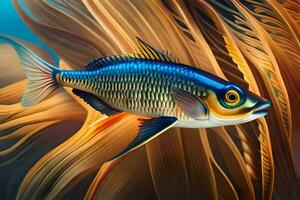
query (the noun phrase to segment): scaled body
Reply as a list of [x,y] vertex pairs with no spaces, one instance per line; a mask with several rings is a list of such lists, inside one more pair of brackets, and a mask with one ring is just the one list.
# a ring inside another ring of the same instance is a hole
[[132,58],[123,61],[110,63],[97,69],[81,71],[65,71],[59,72],[57,80],[62,85],[82,90],[91,93],[95,95],[104,102],[116,109],[140,115],[151,117],[168,116],[175,117],[181,120],[186,120],[190,119],[176,104],[172,96],[171,91],[172,86],[189,92],[194,95],[204,99],[209,89],[214,89],[222,84],[222,80],[208,80],[201,71],[182,64],[158,61],[146,60],[136,58]]
[[86,70],[77,71],[61,70],[44,61],[20,43],[6,37],[0,36],[14,47],[21,59],[23,69],[29,81],[21,102],[24,107],[33,106],[41,101],[61,86],[73,88],[73,93],[81,98],[96,110],[109,116],[122,112],[127,112],[153,119],[141,122],[139,132],[136,137],[116,158],[133,150],[172,127],[176,126],[180,127],[199,128],[232,125],[250,121],[267,114],[266,108],[270,106],[270,102],[266,101],[233,83],[223,80],[216,76],[190,66],[182,64],[168,55],[155,49],[144,42],[138,39],[138,44],[142,54],[135,54],[108,56],[94,60],[86,66]]

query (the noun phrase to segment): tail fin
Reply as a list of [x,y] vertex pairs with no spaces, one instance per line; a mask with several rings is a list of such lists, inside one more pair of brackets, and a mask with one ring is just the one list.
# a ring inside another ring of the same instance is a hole
[[39,103],[45,98],[53,92],[60,86],[56,82],[56,75],[59,71],[59,69],[46,62],[46,61],[39,57],[33,52],[29,49],[25,47],[22,43],[15,40],[11,38],[6,36],[0,35],[0,39],[8,43],[15,48],[16,51],[21,60],[21,64],[25,74],[29,81],[25,90],[21,103],[21,105],[25,107],[29,107]]

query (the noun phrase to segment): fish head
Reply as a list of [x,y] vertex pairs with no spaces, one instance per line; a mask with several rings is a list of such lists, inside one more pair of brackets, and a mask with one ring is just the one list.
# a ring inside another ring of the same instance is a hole
[[264,116],[268,114],[267,108],[271,106],[271,102],[263,98],[232,83],[229,83],[218,89],[212,89],[208,91],[208,95],[204,101],[209,111],[208,116],[209,120],[213,122],[215,126],[221,126],[239,124],[248,122]]

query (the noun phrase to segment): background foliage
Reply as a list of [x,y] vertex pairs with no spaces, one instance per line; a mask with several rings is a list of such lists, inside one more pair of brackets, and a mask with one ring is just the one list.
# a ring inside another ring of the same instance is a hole
[[[179,57],[183,63],[192,65],[215,74],[223,78],[237,83],[255,93],[271,100],[273,105],[269,115],[250,123],[234,126],[209,129],[194,129],[174,128],[123,158],[110,162],[105,162],[122,150],[136,134],[138,126],[138,117],[125,113],[107,118],[100,122],[93,123],[102,116],[76,97],[68,90],[56,94],[31,109],[24,109],[19,103],[26,82],[15,51],[9,46],[2,43],[0,59],[1,80],[0,97],[0,141],[2,145],[0,152],[0,173],[8,183],[1,189],[4,198],[33,199],[81,198],[92,199],[297,199],[299,188],[297,174],[300,170],[299,159],[300,112],[300,42],[300,3],[296,0],[258,0],[231,0],[156,0],[150,1],[128,0],[124,1],[114,0],[107,1],[87,0],[48,0],[42,1],[14,0],[14,5],[19,15],[31,30],[59,56],[59,67],[67,69],[81,69],[88,61],[104,55],[130,53],[136,50],[135,38],[140,37],[158,49],[166,50]],[[42,49],[26,42],[29,47],[46,60],[53,63],[51,56]],[[18,188],[17,195],[12,188]]]

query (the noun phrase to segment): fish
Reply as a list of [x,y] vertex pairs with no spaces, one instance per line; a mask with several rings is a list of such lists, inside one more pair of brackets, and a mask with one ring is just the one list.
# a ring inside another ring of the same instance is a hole
[[113,158],[117,158],[130,152],[161,134],[172,127],[199,128],[204,128],[234,125],[248,122],[267,115],[271,102],[233,83],[198,68],[181,63],[179,59],[153,47],[137,37],[137,45],[140,51],[139,53],[106,56],[93,60],[86,65],[84,70],[61,70],[42,59],[20,42],[9,37],[0,36],[0,38],[14,47],[20,58],[25,75],[29,81],[21,101],[22,106],[29,107],[36,105],[61,87],[68,87],[73,88],[73,93],[81,98],[94,109],[109,117],[122,112],[126,112],[148,118],[145,120],[141,120],[139,130],[136,136],[127,148]]

